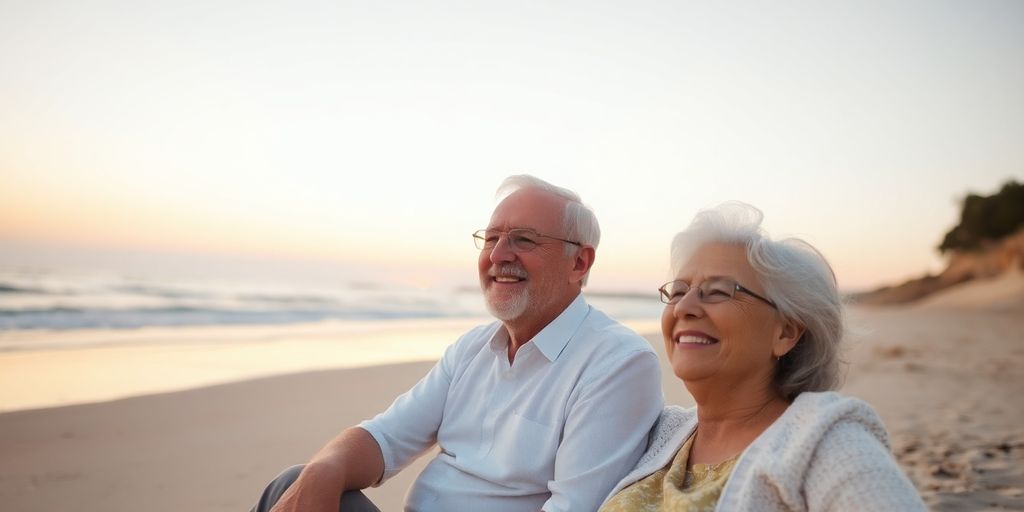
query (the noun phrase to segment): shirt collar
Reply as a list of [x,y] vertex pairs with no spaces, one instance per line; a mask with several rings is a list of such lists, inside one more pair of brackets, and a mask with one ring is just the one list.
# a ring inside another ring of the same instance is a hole
[[[555,361],[566,347],[568,343],[590,312],[590,307],[586,302],[581,292],[566,308],[562,313],[546,326],[529,341],[550,361]],[[492,339],[492,343],[502,341],[501,346],[503,350],[508,342],[508,334],[504,328],[500,328]]]

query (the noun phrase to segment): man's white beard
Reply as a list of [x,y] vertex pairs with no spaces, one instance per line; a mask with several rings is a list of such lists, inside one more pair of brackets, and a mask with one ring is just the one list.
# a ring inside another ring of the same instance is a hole
[[493,289],[485,291],[485,301],[487,308],[493,316],[502,321],[510,321],[519,318],[526,310],[529,304],[529,292],[525,290],[510,297],[502,297],[501,300],[493,296],[498,293]]

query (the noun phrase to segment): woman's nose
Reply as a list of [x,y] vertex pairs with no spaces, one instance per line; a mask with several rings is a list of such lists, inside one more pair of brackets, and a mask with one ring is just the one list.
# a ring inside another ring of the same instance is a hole
[[703,303],[699,296],[700,292],[696,287],[687,291],[676,303],[672,305],[673,309],[673,315],[678,318],[691,317],[698,317],[703,316],[704,312],[703,307]]

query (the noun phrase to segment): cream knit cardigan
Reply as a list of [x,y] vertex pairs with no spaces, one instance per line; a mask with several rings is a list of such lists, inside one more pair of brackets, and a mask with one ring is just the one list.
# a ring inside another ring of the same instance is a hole
[[[874,410],[864,402],[832,392],[806,392],[799,395],[781,416],[746,448],[736,463],[718,501],[715,511],[924,511],[926,507],[912,484],[899,468],[890,452],[887,433]],[[618,491],[666,466],[696,427],[697,408],[684,409],[675,405],[665,408],[652,430],[648,448],[632,471],[618,483],[605,502]]]

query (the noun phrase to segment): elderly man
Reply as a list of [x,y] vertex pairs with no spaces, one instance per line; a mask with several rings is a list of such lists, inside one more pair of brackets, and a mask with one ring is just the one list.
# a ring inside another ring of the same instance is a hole
[[340,506],[345,510],[377,510],[361,492],[345,492],[380,485],[437,443],[441,450],[416,479],[406,498],[406,510],[571,511],[595,511],[610,489],[636,463],[646,444],[648,430],[662,409],[659,363],[647,341],[587,304],[581,292],[594,261],[600,233],[596,218],[575,193],[527,175],[507,178],[497,192],[505,198],[496,206],[487,228],[473,235],[480,250],[478,272],[487,307],[499,321],[472,329],[446,350],[442,358],[423,379],[379,415],[345,431],[319,451],[308,464],[289,469],[268,486],[255,510],[294,511],[333,511]]

